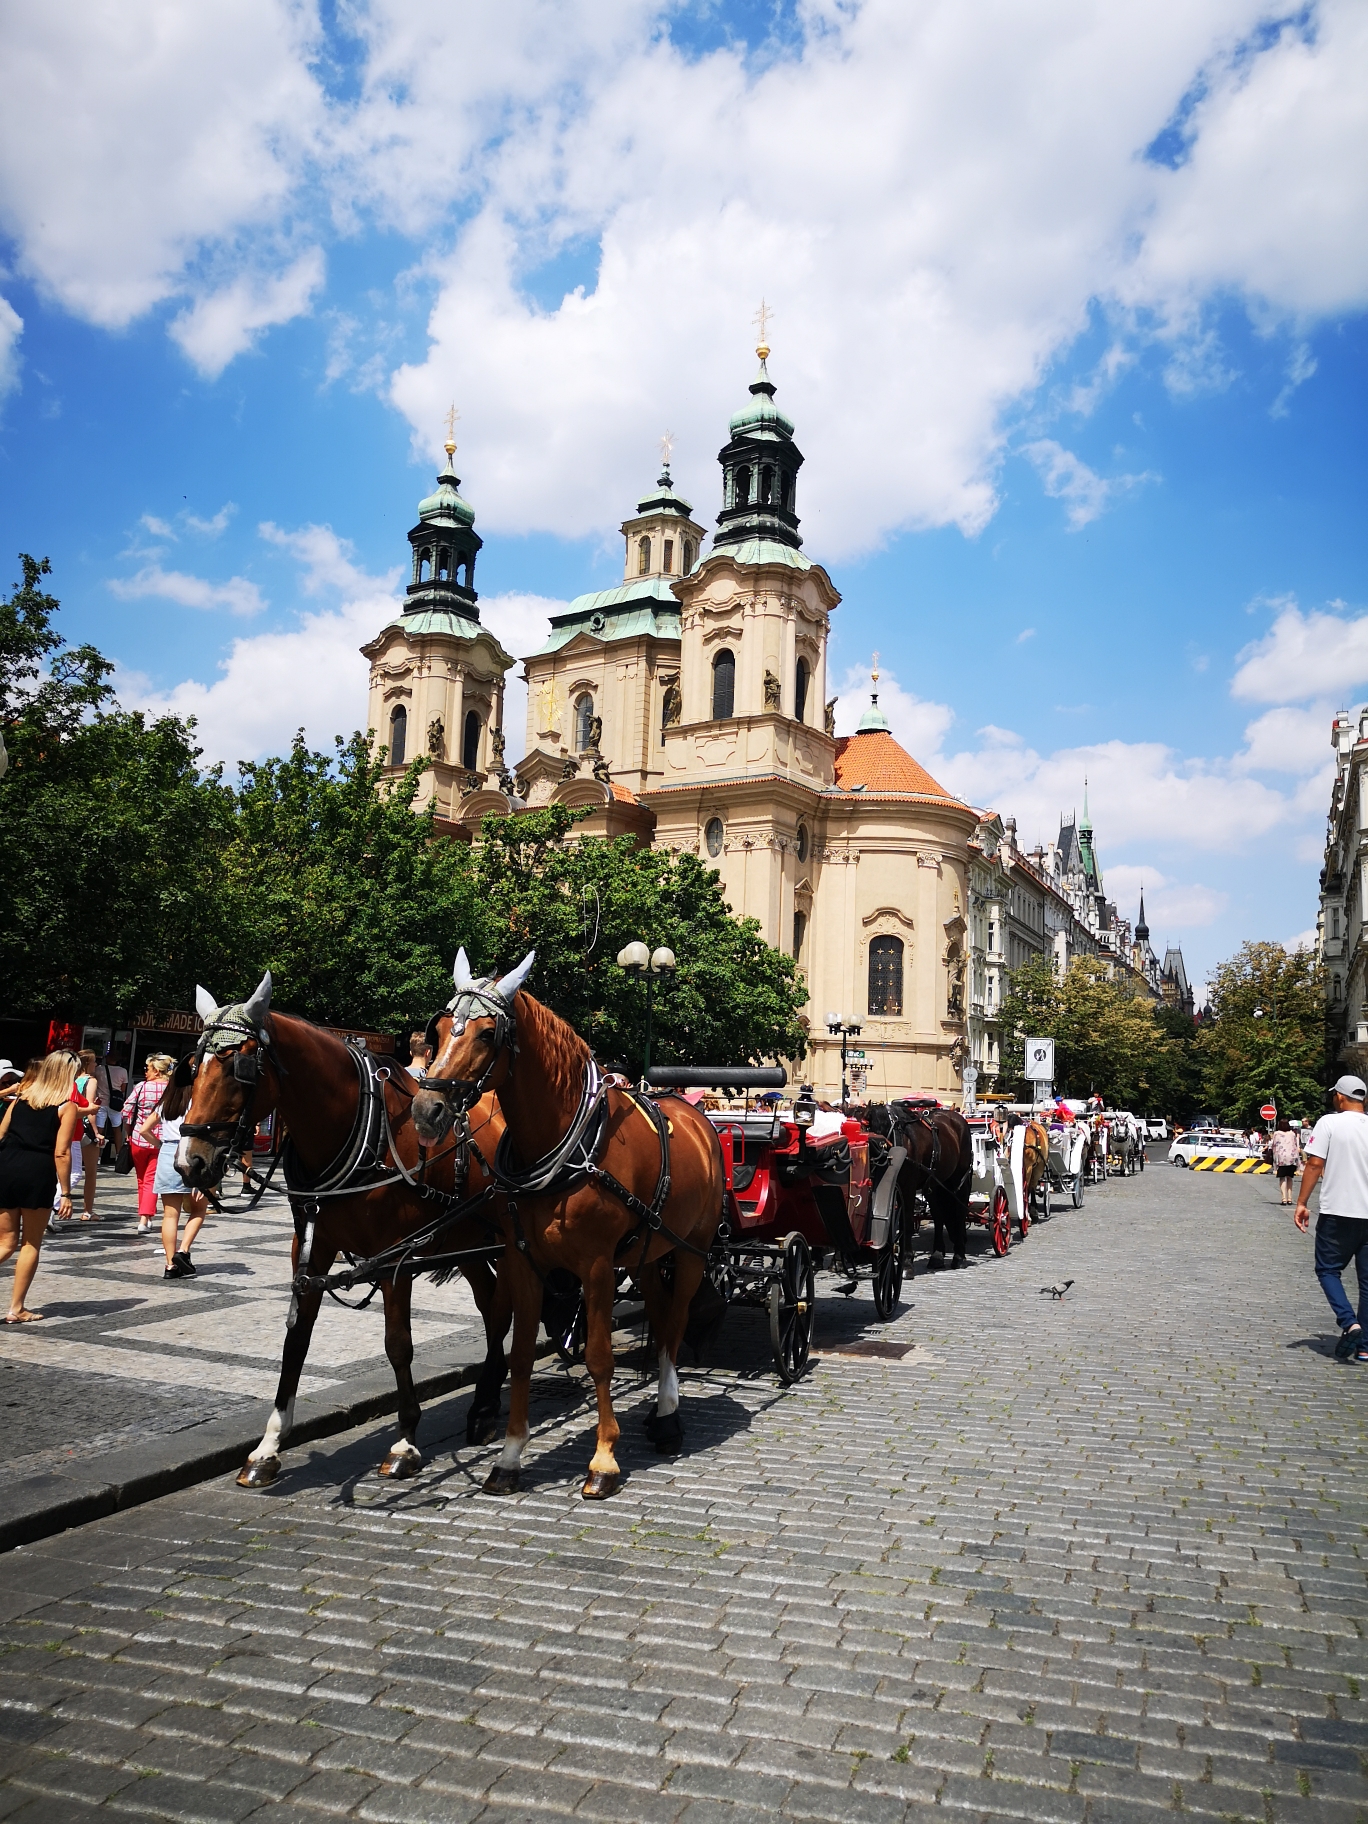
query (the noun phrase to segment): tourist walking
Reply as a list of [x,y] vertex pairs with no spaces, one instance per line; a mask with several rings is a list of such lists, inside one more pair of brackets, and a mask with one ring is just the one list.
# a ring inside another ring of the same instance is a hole
[[112,1050],[97,1064],[96,1075],[101,1093],[101,1104],[96,1123],[102,1137],[101,1164],[112,1165],[116,1163],[123,1130],[123,1107],[128,1087],[128,1071]]
[[27,1309],[26,1299],[37,1269],[41,1247],[55,1199],[60,1213],[70,1214],[72,1150],[78,1144],[82,1113],[71,1097],[80,1063],[72,1054],[61,1050],[46,1056],[9,1105],[0,1128],[0,1264],[18,1251],[7,1324],[39,1321],[44,1313]]
[[[164,1279],[176,1279],[196,1274],[190,1250],[203,1224],[208,1201],[201,1192],[189,1192],[174,1163],[180,1141],[182,1120],[193,1098],[193,1085],[173,1082],[166,1089],[156,1109],[138,1128],[138,1139],[157,1142],[158,1151],[153,1188],[162,1201],[162,1242],[166,1260]],[[179,1234],[181,1215],[188,1204],[189,1208],[182,1249]]]
[[1300,1137],[1291,1129],[1288,1117],[1278,1117],[1275,1130],[1269,1141],[1269,1151],[1279,1185],[1281,1204],[1286,1207],[1293,1203],[1293,1181],[1301,1161]]
[[[1360,1077],[1344,1075],[1335,1083],[1332,1095],[1334,1111],[1317,1121],[1310,1141],[1294,1217],[1295,1225],[1304,1232],[1309,1228],[1309,1197],[1319,1181],[1320,1201],[1315,1240],[1315,1272],[1342,1331],[1334,1353],[1338,1359],[1368,1363],[1368,1189],[1368,1114],[1364,1114],[1368,1088]],[[1351,1259],[1355,1265],[1359,1297],[1358,1313],[1350,1306],[1341,1278]]]
[[102,1093],[97,1073],[98,1061],[93,1050],[82,1049],[79,1054],[81,1068],[76,1080],[73,1098],[82,1109],[83,1115],[79,1145],[80,1168],[78,1174],[83,1186],[83,1212],[81,1220],[86,1222],[98,1220],[95,1209],[100,1142],[99,1118],[103,1107]]
[[159,1148],[156,1143],[139,1139],[139,1129],[159,1107],[175,1062],[168,1054],[154,1053],[144,1061],[145,1078],[127,1098],[124,1110],[138,1190],[138,1233],[149,1233],[152,1218],[157,1215],[157,1195],[154,1185]]
[[411,1062],[407,1068],[410,1075],[421,1081],[427,1076],[432,1054],[424,1031],[413,1031],[410,1036]]

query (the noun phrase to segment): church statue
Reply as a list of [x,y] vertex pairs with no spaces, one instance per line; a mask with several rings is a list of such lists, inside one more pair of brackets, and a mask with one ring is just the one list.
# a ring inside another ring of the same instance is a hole
[[592,768],[593,777],[606,785],[612,784],[608,761],[599,753],[594,760]]
[[501,770],[505,751],[505,736],[502,729],[497,728],[490,731],[490,747],[496,770]]
[[590,717],[588,728],[588,751],[597,752],[600,746],[603,730],[603,721],[600,715],[595,714]]
[[779,678],[771,671],[767,669],[764,675],[764,702],[766,710],[778,711],[781,707],[782,687]]
[[682,695],[678,678],[670,678],[664,690],[662,722],[665,728],[678,726],[682,718]]
[[568,781],[574,779],[579,774],[579,761],[572,756],[567,756],[563,762],[562,773],[562,781]]
[[834,697],[825,704],[824,723],[825,733],[829,736],[834,737],[835,731],[835,712],[838,699]]
[[438,715],[429,722],[427,729],[427,744],[430,757],[439,761],[444,758],[445,746],[445,730],[442,718]]

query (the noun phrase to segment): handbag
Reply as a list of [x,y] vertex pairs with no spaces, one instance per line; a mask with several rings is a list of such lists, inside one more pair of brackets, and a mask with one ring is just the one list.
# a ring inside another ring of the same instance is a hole
[[133,1170],[134,1163],[129,1139],[127,1133],[121,1129],[120,1137],[116,1150],[113,1170],[120,1175],[126,1175]]

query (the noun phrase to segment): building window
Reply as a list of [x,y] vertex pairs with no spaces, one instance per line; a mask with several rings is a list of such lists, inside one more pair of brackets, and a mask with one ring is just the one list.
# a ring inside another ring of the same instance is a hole
[[405,759],[406,743],[407,713],[405,708],[401,706],[393,710],[390,720],[389,760],[392,765],[402,765]]
[[807,861],[809,850],[809,833],[806,825],[800,824],[797,831],[796,847],[797,859],[801,864]]
[[803,946],[809,916],[801,910],[795,910],[793,922],[793,946],[792,953],[795,961],[801,961]]
[[785,510],[791,510],[793,499],[793,477],[785,472],[781,478],[781,504]]
[[722,852],[724,837],[724,828],[721,818],[713,816],[706,825],[704,835],[705,845],[709,856],[716,858]]
[[728,649],[723,649],[716,654],[713,663],[712,719],[726,719],[733,716],[735,697],[735,655]]
[[1342,994],[1342,989],[1341,978],[1336,974],[1333,979],[1333,1001],[1339,1004]]
[[432,561],[432,554],[430,549],[423,549],[419,555],[418,572],[417,580],[421,583],[429,580]]
[[1333,909],[1331,914],[1332,926],[1331,935],[1333,939],[1338,940],[1340,934],[1339,925],[1339,914],[1338,909]]
[[748,505],[750,500],[751,474],[749,467],[744,466],[736,470],[734,488],[734,506],[741,507]]
[[575,704],[574,719],[575,751],[584,752],[590,747],[591,726],[594,713],[593,697],[586,691],[578,697]]
[[694,564],[696,552],[693,541],[685,539],[683,549],[683,555],[682,574],[687,575],[691,573]]
[[470,710],[465,716],[462,756],[464,769],[469,772],[476,772],[478,765],[481,725],[479,714],[474,710]]
[[770,505],[773,495],[773,469],[767,466],[761,470],[759,499],[762,504]]
[[438,553],[437,580],[444,581],[451,581],[451,570],[450,551],[444,548],[440,548]]
[[649,537],[644,537],[639,540],[638,549],[638,575],[645,575],[649,572],[651,563],[651,542]]
[[667,539],[663,543],[663,561],[662,566],[665,573],[673,573],[674,541]]
[[870,945],[868,989],[868,1011],[871,1016],[901,1016],[903,1005],[903,942],[896,937],[886,936],[874,939]]
[[805,719],[805,712],[810,676],[810,670],[806,658],[799,658],[796,669],[794,717],[801,722]]

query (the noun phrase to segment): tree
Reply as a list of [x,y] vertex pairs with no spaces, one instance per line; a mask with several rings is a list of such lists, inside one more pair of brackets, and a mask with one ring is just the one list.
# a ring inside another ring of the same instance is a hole
[[1023,1046],[1025,1037],[1052,1037],[1055,1041],[1055,1092],[1077,1098],[1099,1093],[1110,1105],[1143,1109],[1158,1105],[1154,1094],[1164,1062],[1170,1058],[1175,1043],[1161,1030],[1154,1005],[1122,977],[1112,977],[1108,963],[1100,957],[1076,957],[1062,977],[1057,976],[1052,957],[1035,956],[1015,971],[1001,1011],[1001,1078],[1025,1091]]
[[1322,964],[1307,950],[1288,951],[1277,942],[1245,942],[1235,956],[1219,965],[1209,979],[1207,1013],[1199,1039],[1203,1087],[1209,1107],[1225,1120],[1241,1125],[1256,1123],[1260,1105],[1271,1100],[1282,1114],[1312,1119],[1322,1111],[1324,1099],[1325,1015]]
[[0,707],[10,764],[0,786],[7,866],[0,874],[0,972],[8,1011],[114,1018],[153,1000],[183,1002],[182,976],[218,950],[218,909],[211,890],[213,863],[225,826],[226,802],[216,774],[200,775],[191,726],[171,717],[153,721],[118,708],[108,681],[112,666],[91,646],[68,648],[52,623],[60,603],[38,587],[50,565],[23,555],[23,581],[0,606]]
[[644,1031],[645,985],[616,966],[617,951],[636,938],[675,951],[676,973],[656,984],[653,1051],[656,1061],[737,1063],[767,1058],[800,1059],[806,1052],[806,1031],[798,1015],[808,996],[794,960],[764,943],[757,920],[733,918],[716,875],[694,855],[641,848],[631,839],[572,839],[575,815],[559,805],[511,819],[487,818],[472,858],[482,919],[469,954],[476,970],[506,970],[534,947],[538,960],[528,988],[571,1022],[603,1058],[639,1065]]

